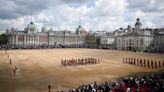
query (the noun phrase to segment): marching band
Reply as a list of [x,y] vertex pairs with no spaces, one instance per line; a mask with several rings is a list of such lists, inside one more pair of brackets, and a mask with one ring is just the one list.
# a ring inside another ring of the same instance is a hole
[[73,58],[71,59],[61,59],[61,65],[66,66],[72,66],[85,65],[96,64],[100,64],[100,61],[103,61],[98,58]]

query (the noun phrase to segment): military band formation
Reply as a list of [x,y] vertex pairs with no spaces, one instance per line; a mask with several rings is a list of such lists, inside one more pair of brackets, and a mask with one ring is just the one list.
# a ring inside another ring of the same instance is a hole
[[85,65],[97,64],[101,64],[99,63],[103,60],[99,58],[95,58],[91,57],[89,58],[80,58],[66,59],[61,59],[61,65],[66,66],[72,66]]
[[162,68],[163,67],[164,69],[164,60],[163,62],[161,61],[154,60],[146,59],[138,58],[131,57],[127,58],[123,58],[123,63],[126,64],[134,65],[143,67],[152,68],[152,69],[155,68]]

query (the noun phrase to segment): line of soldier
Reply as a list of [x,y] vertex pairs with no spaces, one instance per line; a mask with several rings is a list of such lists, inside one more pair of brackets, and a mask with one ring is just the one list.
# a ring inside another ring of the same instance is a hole
[[72,66],[85,65],[95,64],[99,64],[100,63],[100,59],[98,58],[75,58],[71,59],[63,59],[65,60],[61,59],[61,65],[66,66]]
[[154,68],[162,68],[163,67],[164,69],[164,61],[160,61],[154,60],[155,61],[147,59],[136,58],[130,57],[128,58],[123,58],[123,63],[126,64],[135,65],[143,67]]
[[[5,55],[6,53],[8,60],[9,58],[9,64],[12,65],[12,61],[8,53],[7,52],[6,48],[5,51]],[[15,66],[13,71],[14,77],[16,74],[16,70],[19,69]]]

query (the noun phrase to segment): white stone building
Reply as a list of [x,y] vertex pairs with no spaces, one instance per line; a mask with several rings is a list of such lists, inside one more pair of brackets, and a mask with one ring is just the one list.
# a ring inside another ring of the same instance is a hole
[[135,24],[135,28],[133,30],[130,25],[129,27],[128,25],[127,30],[126,28],[123,32],[117,33],[117,40],[116,38],[117,42],[116,40],[117,44],[117,49],[122,50],[129,50],[146,51],[153,41],[153,36],[154,38],[152,31],[151,31],[147,29],[142,29],[142,25],[139,18],[137,18],[137,20]]
[[8,36],[8,47],[13,48],[29,48],[52,47],[73,47],[80,46],[84,44],[85,32],[85,30],[80,26],[76,29],[76,33],[71,33],[73,32],[65,30],[63,31],[53,31],[51,28],[49,31],[45,25],[42,28],[41,32],[38,32],[38,30],[36,30],[36,27],[34,23],[32,22],[30,22],[30,23],[24,31],[22,31],[16,30],[12,28],[11,30],[7,30],[6,33]]
[[99,48],[108,48],[122,50],[141,51],[163,51],[164,53],[164,30],[163,28],[157,29],[149,29],[147,28],[143,29],[139,18],[138,17],[135,24],[135,28],[132,28],[129,24],[126,29],[120,28],[120,29],[113,32],[112,33],[103,31],[90,32],[90,33],[85,31],[85,30],[82,26],[78,26],[75,33],[72,32],[67,30],[57,31],[53,31],[51,27],[51,29],[47,29],[46,25],[43,26],[41,32],[38,32],[34,23],[32,22],[31,21],[27,27],[24,31],[16,30],[12,28],[11,30],[6,29],[6,33],[8,37],[8,47],[13,48],[33,48],[56,47],[80,47]]
[[[154,35],[153,43],[151,44],[150,49],[154,51],[160,52],[164,52],[164,28],[159,28],[161,29],[156,29],[153,31]],[[152,30],[151,28],[150,30]]]
[[110,35],[106,35],[101,37],[101,48],[114,48],[115,46],[115,41],[116,37],[112,34]]

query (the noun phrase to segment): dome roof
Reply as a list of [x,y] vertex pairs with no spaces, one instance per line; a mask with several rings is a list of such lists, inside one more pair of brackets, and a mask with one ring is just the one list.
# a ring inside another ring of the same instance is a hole
[[136,21],[135,25],[142,25],[139,18],[137,18],[137,23]]
[[31,21],[28,25],[27,28],[29,30],[33,32],[34,32],[36,28],[35,24]]
[[79,25],[76,30],[76,32],[85,32],[85,29],[80,25]]

